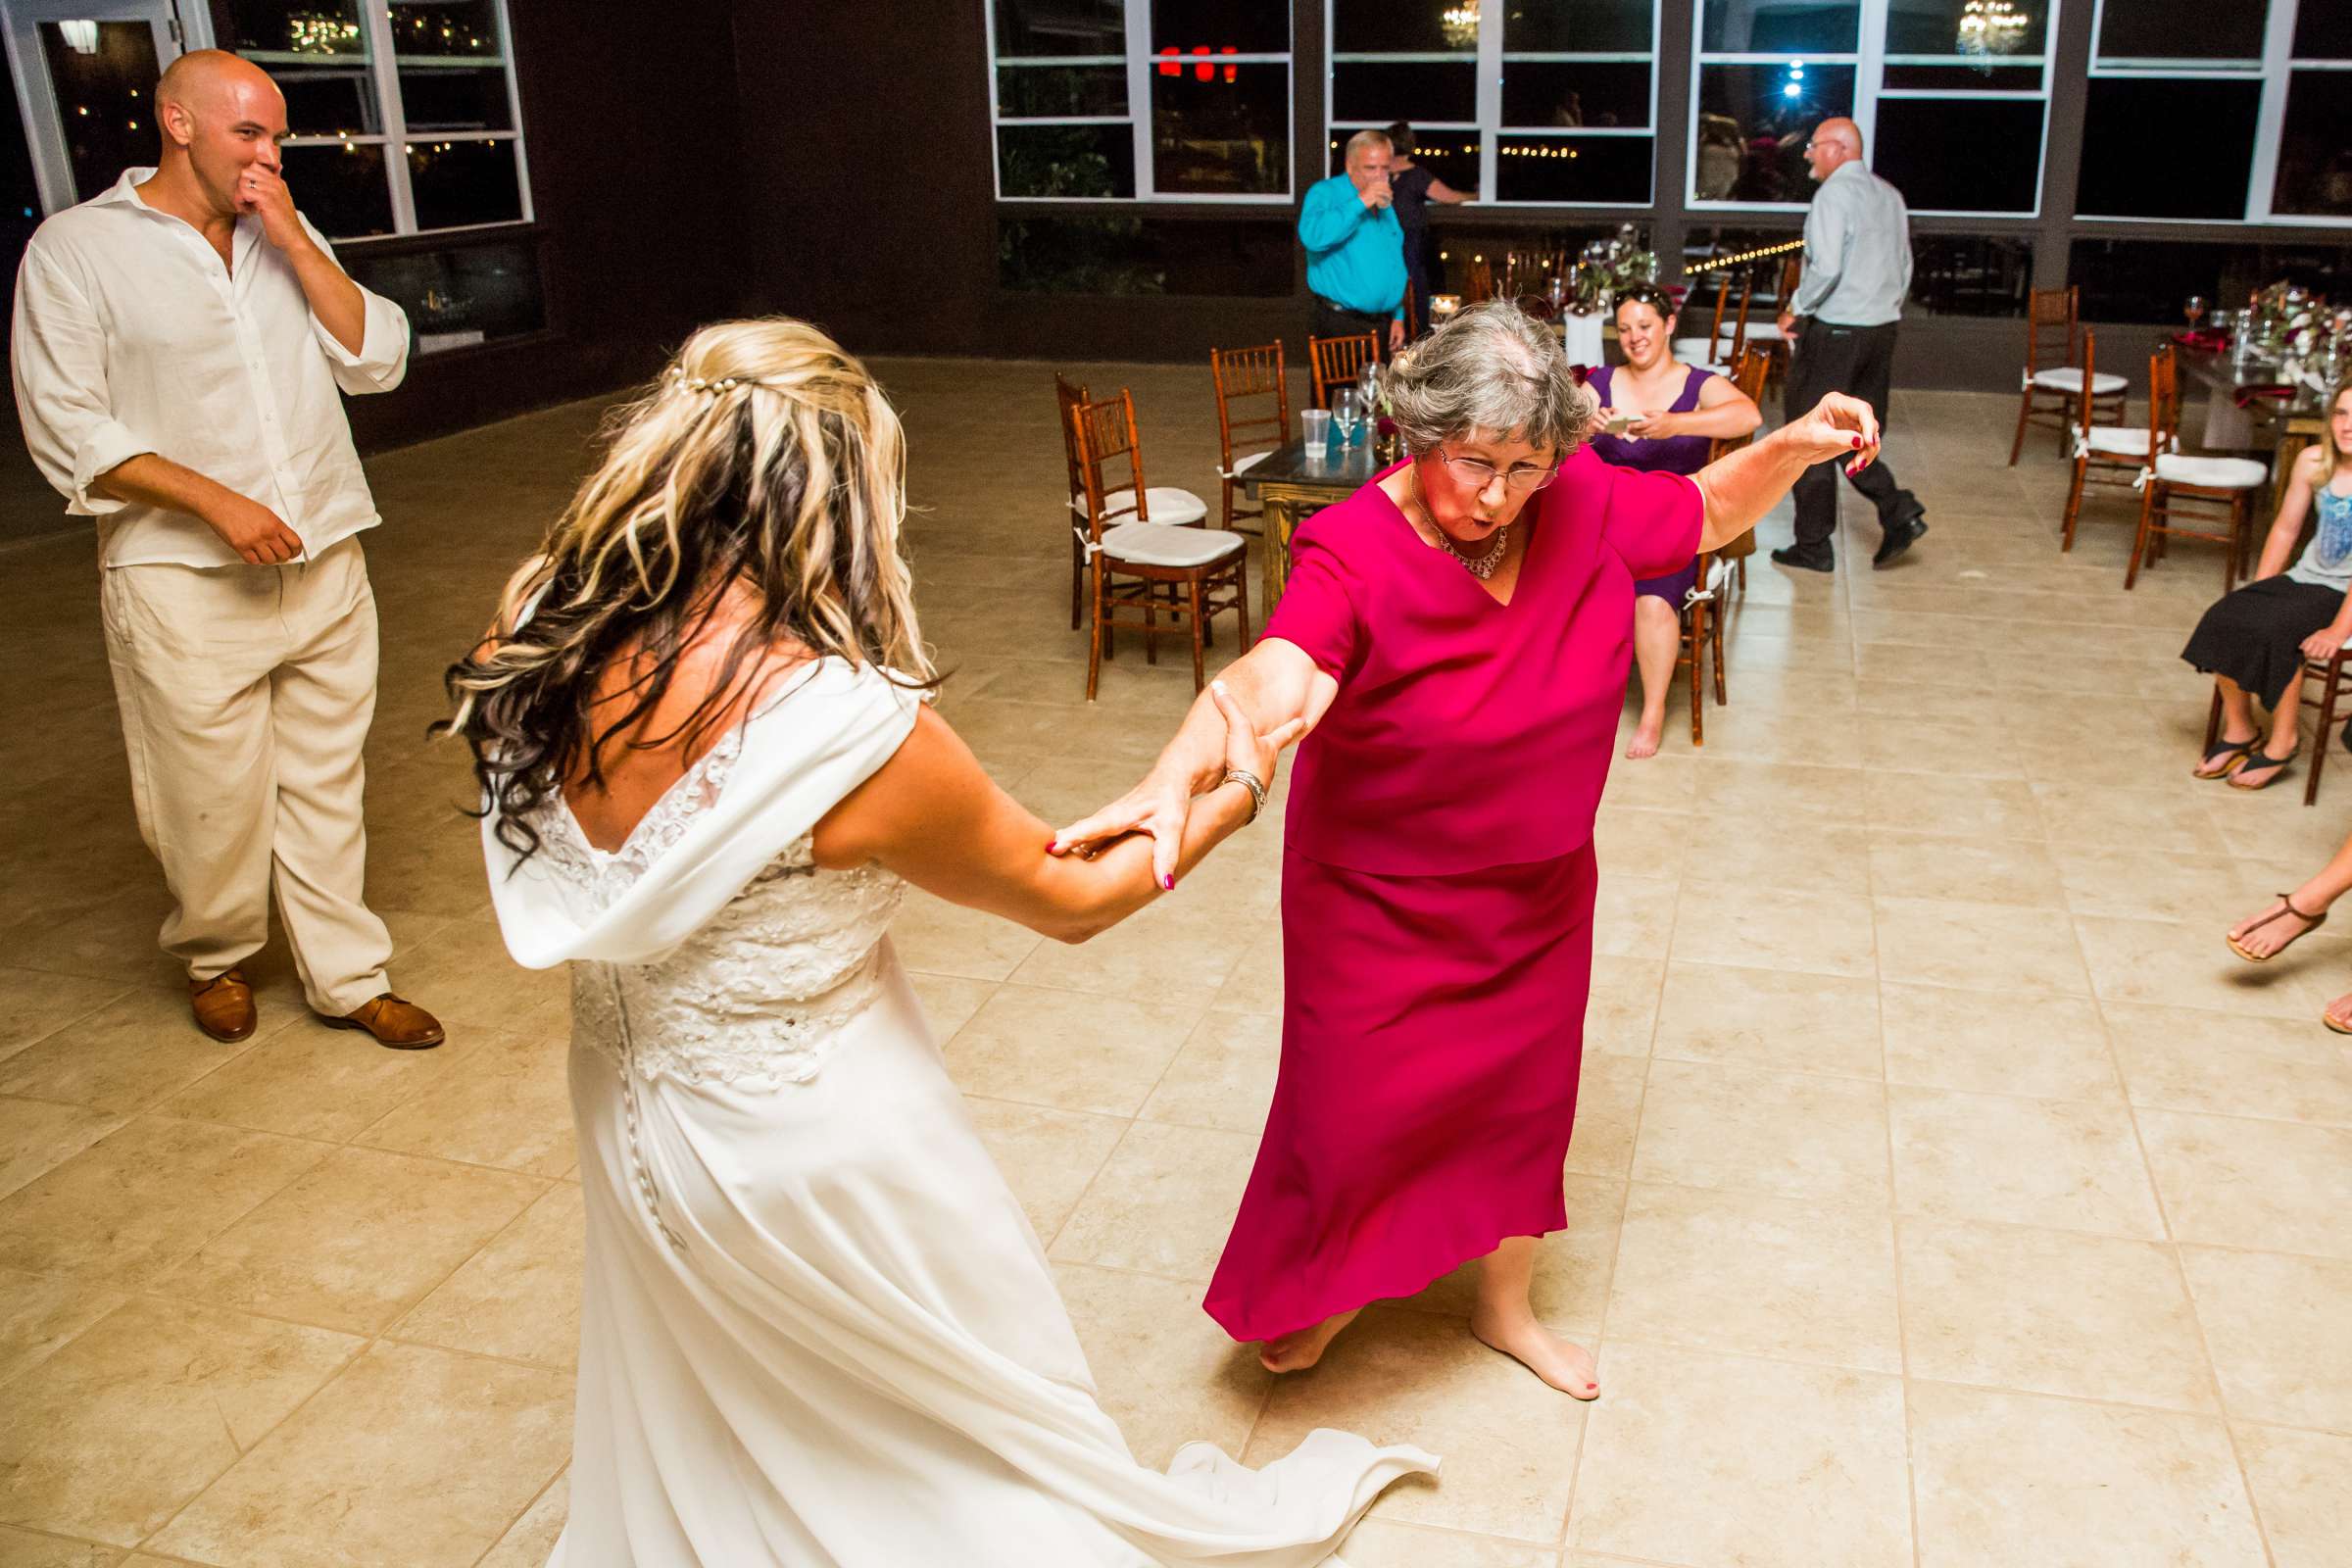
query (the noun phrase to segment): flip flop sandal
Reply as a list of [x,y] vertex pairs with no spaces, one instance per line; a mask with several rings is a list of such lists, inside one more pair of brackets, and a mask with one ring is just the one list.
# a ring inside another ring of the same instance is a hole
[[2261,743],[2258,735],[2243,742],[2221,741],[2205,752],[2202,762],[2192,773],[2198,779],[2215,780],[2228,778]]
[[2237,935],[2226,935],[2226,943],[2235,955],[2249,962],[2267,962],[2284,952],[2303,936],[2322,927],[2329,916],[2327,910],[2313,916],[2293,906],[2289,894],[2282,893],[2277,896],[2281,907],[2267,914],[2246,928],[2246,935],[2288,914],[2307,922],[2305,929],[2291,937],[2275,952],[2267,955],[2255,954],[2242,945]]
[[[2298,747],[2283,758],[2273,758],[2258,750],[2249,753],[2228,778],[2229,787],[2252,792],[2266,788],[2279,778],[2300,754]],[[2260,783],[2250,785],[2240,781],[2245,773],[2262,771],[2266,769],[2275,769]]]

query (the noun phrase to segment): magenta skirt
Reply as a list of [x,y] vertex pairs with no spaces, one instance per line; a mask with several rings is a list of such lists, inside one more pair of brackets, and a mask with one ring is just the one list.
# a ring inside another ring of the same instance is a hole
[[1286,851],[1282,893],[1286,1006],[1279,1078],[1257,1159],[1203,1306],[1239,1342],[1266,1341],[1374,1300],[1408,1296],[1512,1236],[1540,1236],[1564,1227],[1563,1165],[1573,1126],[1591,964],[1595,864],[1591,846],[1554,859],[1426,878],[1380,876],[1328,865]]

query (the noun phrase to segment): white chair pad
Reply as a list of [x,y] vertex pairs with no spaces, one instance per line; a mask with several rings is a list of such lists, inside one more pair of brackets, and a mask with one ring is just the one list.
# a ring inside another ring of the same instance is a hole
[[1103,531],[1102,546],[1104,557],[1138,564],[1182,568],[1210,564],[1246,549],[1246,539],[1240,534],[1149,521],[1119,524]]
[[1783,340],[1784,334],[1776,322],[1751,322],[1745,329],[1745,338],[1751,342],[1775,342]]
[[[2120,457],[2145,458],[2149,449],[2149,432],[2146,428],[2095,426],[2088,433],[2087,446],[2091,451],[2105,455]],[[2079,449],[2085,444],[2082,434],[2078,429],[2077,444]]]
[[[2036,388],[2080,395],[2083,386],[2081,369],[2072,368],[2059,368],[2035,371],[2030,383]],[[2126,391],[2127,382],[2124,376],[2095,371],[2092,380],[2093,395],[2102,397]]]
[[1672,349],[1675,358],[1687,364],[1705,364],[1713,360],[1714,339],[1686,338],[1673,340]]
[[2264,464],[2246,459],[2220,457],[2198,457],[2168,454],[2159,457],[2155,466],[2156,476],[2160,481],[2216,489],[2237,490],[2254,488],[2268,482],[2270,472]]
[[[1261,450],[1237,459],[1230,469],[1221,470],[1225,477],[1237,477],[1258,465],[1271,455],[1271,450]],[[1158,504],[1155,498],[1152,504],[1155,510]]]
[[[1209,511],[1207,503],[1190,491],[1175,487],[1150,486],[1147,490],[1150,522],[1177,525],[1200,522]],[[1132,489],[1124,489],[1107,495],[1104,502],[1106,520],[1135,511],[1135,498]],[[1083,495],[1072,497],[1072,510],[1083,516],[1086,510]]]

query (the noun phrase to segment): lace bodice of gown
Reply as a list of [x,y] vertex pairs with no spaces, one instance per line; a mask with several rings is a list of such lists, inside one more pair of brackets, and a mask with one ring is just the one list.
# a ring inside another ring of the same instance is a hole
[[[572,962],[573,1036],[643,1077],[761,1089],[808,1081],[819,1071],[831,1039],[879,993],[883,939],[903,898],[904,882],[877,866],[837,873],[815,866],[810,835],[804,833],[724,907],[667,956],[652,963]],[[559,795],[536,817],[545,856],[585,917],[619,898],[719,800],[744,740],[737,727],[694,764],[647,813],[616,852],[594,849]]]

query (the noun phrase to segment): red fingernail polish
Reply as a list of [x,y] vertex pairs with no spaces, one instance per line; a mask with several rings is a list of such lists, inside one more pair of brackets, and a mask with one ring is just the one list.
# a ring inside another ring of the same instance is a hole
[[1059,847],[1057,839],[1049,839],[1048,852],[1050,854],[1055,853]]
[[1171,874],[1163,878],[1163,888],[1167,891],[1173,891],[1175,884],[1175,880]]
[[1860,450],[1864,444],[1863,439],[1857,435],[1852,438],[1852,445],[1855,450]]

